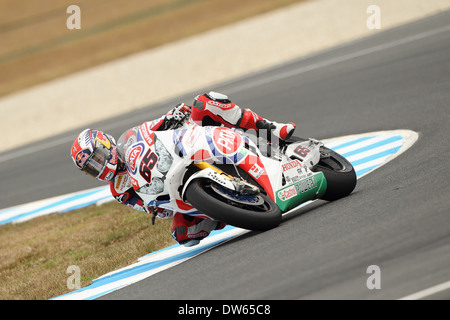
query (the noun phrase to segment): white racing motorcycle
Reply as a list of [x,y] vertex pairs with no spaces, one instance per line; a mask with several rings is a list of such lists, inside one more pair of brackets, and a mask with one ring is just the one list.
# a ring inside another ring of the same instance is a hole
[[136,135],[126,141],[121,138],[118,142],[119,152],[124,156],[131,181],[136,192],[150,208],[160,207],[187,214],[205,217],[238,227],[253,230],[267,230],[279,225],[283,213],[307,201],[315,199],[335,200],[350,194],[356,186],[356,175],[353,167],[344,157],[327,148],[318,140],[293,137],[286,141],[270,143],[266,139],[225,127],[202,127],[183,119],[176,129],[155,132],[150,130],[147,122],[135,128]]

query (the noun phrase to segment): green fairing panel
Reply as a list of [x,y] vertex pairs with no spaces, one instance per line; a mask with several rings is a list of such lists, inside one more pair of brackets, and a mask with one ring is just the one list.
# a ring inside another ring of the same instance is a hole
[[325,178],[322,172],[317,172],[310,176],[299,181],[286,186],[276,192],[276,203],[280,208],[282,212],[286,212],[293,208],[294,208],[307,201],[317,199],[324,195],[327,187],[327,183]]

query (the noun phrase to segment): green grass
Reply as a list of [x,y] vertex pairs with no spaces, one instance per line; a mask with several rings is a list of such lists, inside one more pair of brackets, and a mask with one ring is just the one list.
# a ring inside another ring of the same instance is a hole
[[175,243],[170,234],[172,220],[157,219],[154,226],[151,222],[151,216],[146,213],[134,210],[120,204],[113,202],[99,206],[92,206],[62,214],[52,214],[18,224],[9,224],[0,226],[0,299],[49,299],[70,292],[67,286],[67,278],[71,275],[66,273],[67,268],[72,265],[80,266],[81,273],[81,287],[89,285],[93,279],[97,278],[109,272],[134,263],[139,258],[149,253],[171,245]]

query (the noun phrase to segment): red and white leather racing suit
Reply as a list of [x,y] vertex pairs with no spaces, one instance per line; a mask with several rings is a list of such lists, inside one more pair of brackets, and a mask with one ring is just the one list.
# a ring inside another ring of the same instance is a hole
[[[184,113],[190,113],[191,119],[199,125],[224,125],[230,127],[238,127],[244,129],[249,129],[258,130],[262,128],[271,130],[274,135],[282,139],[288,138],[295,129],[295,125],[291,123],[287,124],[281,124],[268,121],[249,109],[242,109],[238,106],[230,101],[227,96],[213,92],[198,95],[195,99],[192,108],[182,102],[167,114],[158,119],[151,121],[150,129],[154,131],[166,130],[170,128],[171,120],[174,116],[175,109],[177,114]],[[196,244],[202,239],[208,236],[212,230],[225,228],[225,224],[220,222],[188,215],[160,208],[158,208],[156,213],[158,218],[169,218],[173,217],[172,234],[173,238],[178,242],[186,246],[191,246]],[[110,187],[112,194],[116,200],[123,204],[138,210],[146,211],[142,199],[137,195],[132,186],[126,169],[118,171],[110,183]],[[126,134],[134,134],[131,128]]]

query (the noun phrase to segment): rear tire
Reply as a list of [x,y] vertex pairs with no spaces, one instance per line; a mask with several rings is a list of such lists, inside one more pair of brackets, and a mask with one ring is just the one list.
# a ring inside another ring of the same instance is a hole
[[[338,153],[323,146],[321,148],[321,158],[318,164],[313,169],[314,172],[321,171],[324,175],[327,182],[327,189],[325,193],[321,198],[322,200],[333,201],[349,195],[353,191],[356,186],[357,180],[356,174],[354,169],[350,162],[344,157]],[[308,140],[300,137],[292,136],[286,143],[292,143]]]
[[322,200],[333,201],[349,195],[354,189],[356,187],[357,179],[355,171],[352,165],[347,159],[336,152],[326,147],[322,147],[321,150],[323,154],[327,154],[327,157],[321,157],[319,163],[314,167],[314,171],[321,171],[325,176],[327,183],[327,188],[325,193],[321,198]]
[[[206,215],[216,220],[238,227],[251,230],[264,231],[278,226],[281,222],[281,211],[277,205],[266,195],[261,193],[257,196],[263,198],[263,203],[259,205],[246,204],[231,200],[229,196],[222,195],[212,188],[213,182],[207,179],[196,179],[190,183],[186,190],[185,195],[188,202],[197,209]],[[229,190],[226,193],[231,194]]]

